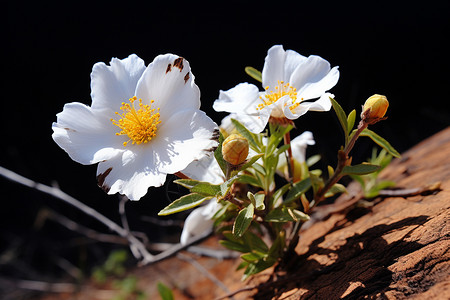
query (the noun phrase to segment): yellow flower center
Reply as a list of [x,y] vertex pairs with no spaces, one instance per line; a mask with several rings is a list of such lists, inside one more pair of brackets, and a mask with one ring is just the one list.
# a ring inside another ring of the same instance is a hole
[[[123,113],[114,112],[121,117],[119,120],[110,119],[112,123],[120,128],[120,132],[116,133],[117,136],[123,135],[127,135],[130,139],[122,144],[126,146],[131,140],[133,144],[141,145],[140,144],[149,142],[156,135],[157,125],[161,123],[159,120],[160,116],[159,109],[151,108],[151,105],[155,102],[152,99],[150,105],[144,105],[141,99],[138,100],[136,96],[129,99],[129,103],[122,102],[120,109]],[[134,103],[137,99],[139,103],[137,110]]]
[[[275,90],[269,90],[269,86],[265,87],[266,93],[260,97],[263,103],[258,104],[257,109],[261,110],[266,107],[277,102],[281,98],[285,96],[289,96],[293,104],[289,107],[291,111],[297,107],[303,99],[302,97],[299,103],[297,100],[297,91],[295,87],[290,86],[290,84],[282,81],[278,81],[278,85],[275,86]],[[288,105],[287,101],[284,105]]]

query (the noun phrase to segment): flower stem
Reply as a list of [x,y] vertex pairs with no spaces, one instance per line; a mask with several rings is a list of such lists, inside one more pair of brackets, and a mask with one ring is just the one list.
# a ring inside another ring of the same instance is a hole
[[[288,180],[292,185],[293,181],[294,162],[293,159],[292,150],[290,146],[287,150],[287,155],[286,155],[288,171]],[[290,145],[291,143],[290,131],[288,131],[283,137],[285,146],[286,145]]]

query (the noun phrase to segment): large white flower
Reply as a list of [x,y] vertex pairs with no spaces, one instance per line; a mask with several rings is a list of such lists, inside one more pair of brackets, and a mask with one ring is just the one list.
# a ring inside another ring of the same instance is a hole
[[97,171],[98,184],[109,194],[121,193],[133,200],[138,200],[145,194],[150,186],[160,187],[165,181],[167,175],[184,169],[191,162],[202,158],[217,145],[217,125],[200,109],[200,93],[193,76],[188,62],[181,57],[170,54],[157,56],[152,63],[145,67],[144,61],[134,54],[122,60],[113,58],[109,66],[103,63],[94,64],[91,76],[91,91],[92,103],[90,107],[81,103],[70,103],[65,105],[63,111],[57,115],[57,120],[52,127],[54,132],[52,136],[56,143],[69,154],[72,159],[82,164],[92,164],[99,163]]
[[264,129],[270,117],[281,120],[285,119],[294,120],[309,111],[327,111],[331,109],[331,103],[329,98],[334,96],[326,92],[336,84],[339,78],[338,67],[330,68],[329,62],[319,56],[313,55],[306,57],[292,50],[285,51],[281,45],[277,45],[270,48],[266,57],[262,73],[262,83],[265,90],[261,93],[256,85],[246,83],[242,83],[227,91],[220,91],[219,97],[212,107],[217,111],[224,111],[238,114],[241,122],[251,131],[257,133]]

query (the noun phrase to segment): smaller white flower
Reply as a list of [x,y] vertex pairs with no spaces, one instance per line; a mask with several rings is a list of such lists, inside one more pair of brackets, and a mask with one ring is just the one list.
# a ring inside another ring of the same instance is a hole
[[254,84],[242,83],[227,91],[220,91],[219,97],[214,103],[213,108],[217,111],[224,111],[238,114],[240,120],[250,131],[257,133],[264,130],[269,118],[294,120],[309,111],[327,111],[331,109],[331,103],[328,97],[335,97],[331,94],[326,92],[336,84],[339,78],[338,67],[331,68],[329,62],[319,56],[313,55],[306,57],[292,50],[285,51],[281,45],[276,45],[269,49],[262,72],[262,80],[264,91],[260,92]]
[[180,242],[183,246],[188,243],[190,239],[205,233],[207,231],[212,230],[214,222],[212,218],[214,215],[221,207],[216,198],[212,198],[207,204],[201,207],[194,209],[188,216],[185,221],[182,233],[180,238]]
[[195,83],[189,64],[184,58],[170,54],[157,56],[152,63],[145,68],[144,61],[135,55],[121,60],[113,58],[109,66],[103,63],[95,63],[91,75],[91,89],[92,105],[88,106],[81,103],[70,103],[65,105],[63,111],[57,115],[57,121],[52,125],[54,141],[69,154],[72,159],[82,164],[92,164],[99,163],[97,171],[98,184],[109,194],[121,193],[133,200],[137,200],[144,196],[150,186],[158,187],[164,184],[167,174],[173,174],[185,168],[191,162],[202,158],[218,144],[214,137],[217,126],[200,108],[200,91]]
[[[185,221],[182,233],[180,239],[180,243],[184,245],[188,243],[190,239],[202,234],[207,231],[212,229],[214,222],[212,218],[217,211],[221,208],[221,204],[217,202],[217,198],[212,198],[207,204],[194,209],[188,216]],[[220,184],[225,181],[225,177],[221,169],[216,160],[213,156],[205,156],[205,157],[188,165],[188,167],[182,171],[182,173],[192,179],[208,182],[212,184]]]
[[[295,169],[293,174],[294,176],[293,180],[296,181],[299,179],[299,174],[297,174],[300,169],[300,164],[305,162],[306,156],[306,152],[307,146],[316,144],[311,131],[305,131],[300,135],[291,140],[292,158],[294,162]],[[278,173],[283,176],[288,177],[287,172],[288,174],[287,167],[287,161],[285,155],[279,155],[279,161],[277,167]]]

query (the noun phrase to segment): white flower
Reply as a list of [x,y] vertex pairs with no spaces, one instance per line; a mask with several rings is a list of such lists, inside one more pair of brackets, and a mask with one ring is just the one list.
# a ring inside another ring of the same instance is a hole
[[182,233],[180,239],[180,244],[186,245],[189,241],[189,240],[206,232],[212,230],[214,222],[212,218],[214,215],[221,207],[216,198],[214,198],[209,201],[207,205],[194,209],[188,216],[185,221]]
[[[301,175],[300,173],[301,169],[300,164],[305,162],[306,156],[306,150],[308,145],[315,145],[315,140],[314,140],[312,132],[306,131],[300,135],[294,138],[290,143],[292,151],[292,158],[294,162],[294,166],[293,177],[294,182],[300,179]],[[280,155],[277,167],[277,170],[279,174],[288,178],[288,172],[287,161],[285,155]]]
[[242,123],[251,131],[257,133],[264,129],[270,117],[278,119],[286,118],[292,120],[296,119],[308,111],[327,111],[331,109],[331,103],[329,98],[334,96],[326,92],[336,84],[339,78],[338,67],[330,68],[329,62],[319,56],[313,55],[306,57],[292,50],[285,51],[281,45],[276,45],[269,49],[262,72],[262,83],[265,91],[261,92],[254,84],[242,83],[227,91],[220,91],[219,97],[212,107],[217,111],[224,111],[238,114]]
[[92,103],[90,107],[81,103],[70,103],[65,105],[63,111],[57,115],[57,122],[53,124],[53,138],[58,145],[67,152],[72,159],[82,164],[98,164],[97,175],[99,185],[109,194],[121,193],[133,200],[137,200],[144,196],[150,186],[158,187],[165,183],[166,175],[183,170],[191,162],[202,158],[218,144],[215,138],[217,125],[200,109],[200,93],[193,76],[188,62],[179,56],[168,54],[157,56],[149,66],[145,68],[144,61],[134,54],[122,60],[113,58],[108,66],[103,63],[94,64],[91,76],[91,91]]

